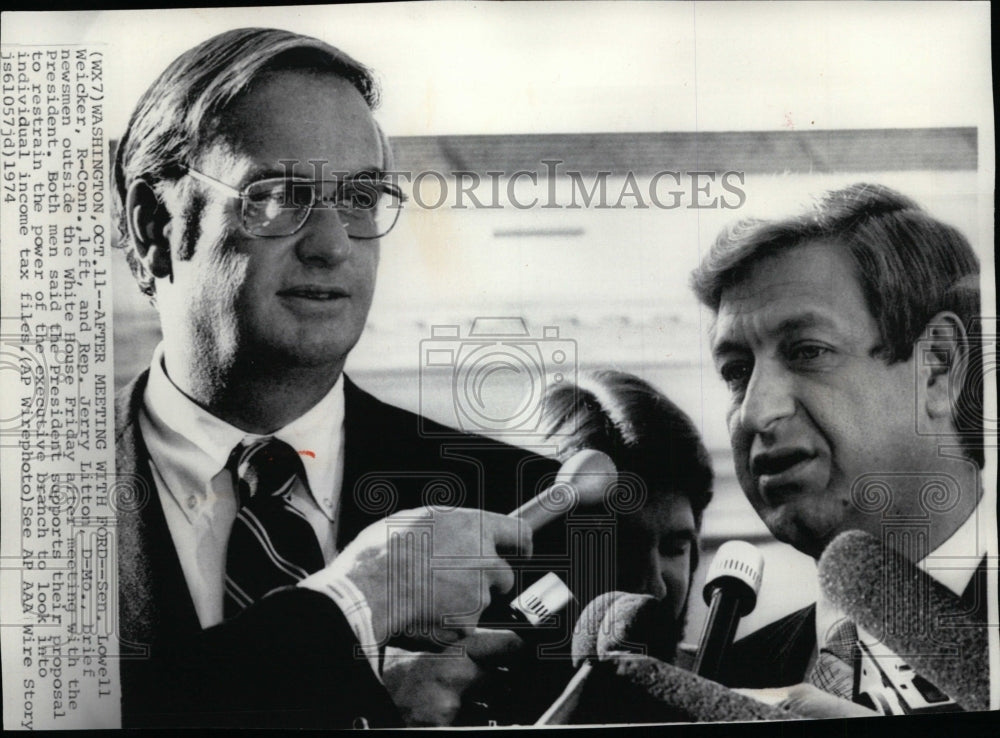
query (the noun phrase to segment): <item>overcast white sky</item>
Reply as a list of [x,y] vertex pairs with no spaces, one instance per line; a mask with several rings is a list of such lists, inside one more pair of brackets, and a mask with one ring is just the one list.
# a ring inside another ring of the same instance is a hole
[[351,6],[4,14],[4,42],[107,43],[110,80],[121,104],[107,107],[109,135],[119,136],[135,100],[162,69],[181,51],[223,30],[241,25],[276,26],[321,37],[375,68],[384,83],[384,104],[379,116],[390,135],[596,131],[727,130],[992,125],[991,79],[982,66],[990,51],[989,5],[985,3],[460,3],[446,2]]

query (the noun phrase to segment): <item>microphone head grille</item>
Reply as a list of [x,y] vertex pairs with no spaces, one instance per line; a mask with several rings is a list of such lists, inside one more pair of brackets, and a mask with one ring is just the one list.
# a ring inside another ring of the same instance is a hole
[[715,556],[706,575],[706,593],[711,584],[717,580],[724,577],[735,579],[745,584],[756,597],[760,588],[764,565],[763,557],[757,547],[745,541],[728,541],[721,546]]
[[511,607],[521,612],[524,616],[533,626],[537,626],[563,610],[570,601],[574,599],[571,591],[565,583],[555,574],[550,572],[523,591],[511,604]]
[[561,467],[556,478],[557,485],[561,482],[569,484],[575,503],[585,506],[600,504],[605,501],[609,493],[614,490],[618,479],[617,467],[608,455],[595,449],[582,449],[569,458]]

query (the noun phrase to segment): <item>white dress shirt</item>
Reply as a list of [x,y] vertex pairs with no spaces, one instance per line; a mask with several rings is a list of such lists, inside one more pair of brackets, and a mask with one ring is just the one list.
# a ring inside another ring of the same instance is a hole
[[[201,626],[205,629],[222,621],[226,551],[230,530],[238,510],[238,499],[225,464],[236,444],[262,437],[241,430],[212,415],[181,392],[165,374],[161,345],[155,352],[139,418],[141,433],[149,452],[152,473],[167,522]],[[336,558],[337,519],[343,475],[344,423],[344,382],[342,374],[330,391],[311,410],[271,435],[287,443],[300,454],[308,484],[298,483],[293,490],[291,503],[306,516],[316,533],[326,564]]]

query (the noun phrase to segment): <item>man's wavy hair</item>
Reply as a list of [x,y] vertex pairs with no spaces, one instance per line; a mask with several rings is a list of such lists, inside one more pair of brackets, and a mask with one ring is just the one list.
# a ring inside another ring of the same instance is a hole
[[[222,33],[192,48],[175,59],[142,96],[118,145],[113,170],[115,203],[120,246],[125,249],[129,264],[142,292],[150,297],[154,295],[153,277],[142,264],[129,237],[124,202],[129,188],[136,179],[143,178],[159,193],[163,183],[174,181],[185,174],[186,166],[218,138],[227,110],[264,74],[277,71],[298,70],[333,74],[351,83],[373,110],[379,103],[379,89],[371,71],[337,48],[314,38],[278,29],[244,28]],[[379,129],[384,151],[389,151],[387,142]],[[186,248],[193,248],[193,239],[186,239]]]
[[861,183],[826,193],[801,215],[783,220],[741,220],[722,232],[692,276],[692,286],[699,300],[717,314],[725,290],[744,281],[755,264],[765,258],[810,242],[820,241],[843,248],[850,256],[869,311],[878,325],[880,341],[875,353],[890,364],[910,359],[929,322],[938,312],[951,311],[962,321],[968,336],[968,359],[954,419],[968,456],[982,467],[984,462],[982,442],[983,397],[979,262],[968,241],[958,230],[933,218],[911,199],[885,186]]

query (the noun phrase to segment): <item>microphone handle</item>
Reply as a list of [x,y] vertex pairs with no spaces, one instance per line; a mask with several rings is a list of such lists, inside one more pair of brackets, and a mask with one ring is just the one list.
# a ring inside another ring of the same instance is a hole
[[725,654],[733,640],[740,616],[739,611],[740,599],[730,593],[727,597],[723,587],[716,587],[713,591],[707,616],[704,624],[697,655],[692,671],[697,675],[715,681],[720,673]]
[[593,668],[591,661],[585,661],[575,673],[561,694],[534,724],[535,726],[571,724],[573,714],[579,708],[581,696],[585,689],[587,680]]
[[546,509],[539,499],[547,495],[551,494],[551,487],[540,493],[537,497],[531,499],[512,512],[508,514],[508,517],[519,519],[528,523],[534,532],[561,517],[560,513]]

